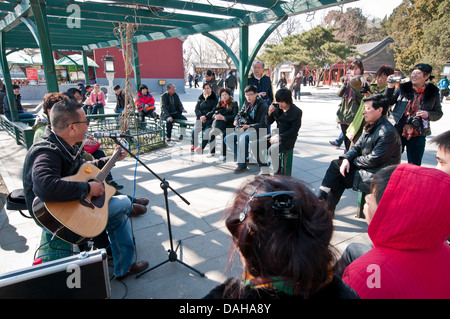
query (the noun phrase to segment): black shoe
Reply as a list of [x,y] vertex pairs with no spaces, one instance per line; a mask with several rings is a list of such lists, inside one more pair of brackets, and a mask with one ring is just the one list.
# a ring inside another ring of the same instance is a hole
[[321,200],[325,202],[327,201],[328,193],[327,193],[324,191],[319,189],[318,193],[317,194],[317,198],[318,196],[319,200]]
[[124,188],[124,186],[123,185],[119,185],[118,183],[113,180],[112,180],[108,182],[107,183],[115,188],[117,189],[115,190],[120,190]]
[[234,170],[234,174],[239,174],[245,172],[247,170],[247,166],[239,166]]

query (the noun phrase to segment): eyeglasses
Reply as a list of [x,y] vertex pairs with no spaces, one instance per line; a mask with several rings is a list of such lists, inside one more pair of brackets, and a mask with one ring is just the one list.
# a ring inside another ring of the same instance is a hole
[[86,121],[80,121],[74,122],[67,124],[67,128],[69,125],[81,123],[86,123],[84,124],[89,125],[90,121],[90,119],[86,119]]

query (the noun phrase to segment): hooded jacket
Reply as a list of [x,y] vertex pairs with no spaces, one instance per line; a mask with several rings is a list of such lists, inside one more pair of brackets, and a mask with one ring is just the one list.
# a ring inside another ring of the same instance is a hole
[[369,252],[358,258],[346,268],[343,278],[344,282],[354,289],[361,298],[405,299],[450,298],[450,246],[445,240],[450,234],[450,175],[433,168],[425,168],[409,164],[400,164],[392,175],[368,229],[368,233],[375,247]]
[[155,109],[155,100],[151,93],[149,92],[146,94],[145,95],[140,92],[137,93],[136,104],[136,108],[137,106],[139,111],[144,111],[144,109],[143,105],[150,105],[145,107],[145,111],[147,112]]

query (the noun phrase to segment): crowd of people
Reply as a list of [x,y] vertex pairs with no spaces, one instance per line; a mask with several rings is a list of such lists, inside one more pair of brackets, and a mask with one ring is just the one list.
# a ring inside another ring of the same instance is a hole
[[[233,88],[227,86],[226,81],[218,82],[211,71],[206,71],[201,93],[195,107],[196,123],[192,131],[190,150],[200,154],[210,144],[209,156],[215,156],[217,135],[222,137],[221,161],[231,154],[237,165],[234,173],[245,173],[251,152],[261,169],[260,174],[247,182],[235,192],[233,201],[225,210],[226,226],[231,234],[233,244],[242,260],[244,272],[240,278],[231,278],[211,290],[204,298],[245,298],[249,299],[300,298],[450,298],[450,277],[446,274],[450,263],[450,246],[446,239],[450,237],[450,130],[435,137],[430,141],[438,145],[436,169],[420,167],[427,137],[431,134],[430,123],[442,118],[441,89],[430,83],[432,70],[431,65],[420,63],[414,67],[409,81],[400,81],[391,66],[380,66],[372,83],[365,75],[361,61],[356,60],[351,64],[337,95],[342,98],[337,113],[337,122],[341,128],[345,149],[339,158],[331,162],[318,190],[314,192],[297,178],[283,176],[279,168],[279,154],[294,149],[302,122],[302,110],[292,100],[300,100],[299,87],[292,85],[292,92],[282,80],[276,93],[261,61],[255,62],[244,91],[245,101],[240,107],[233,97]],[[104,94],[97,84],[61,93],[50,93],[44,97],[42,113],[35,119],[36,138],[25,159],[23,178],[27,206],[31,212],[33,199],[38,196],[42,201],[72,201],[105,193],[104,185],[96,181],[70,182],[63,178],[74,174],[87,159],[102,169],[108,160],[101,152],[95,156],[83,151],[89,121],[85,114],[96,114],[105,104]],[[135,245],[128,217],[133,210],[135,215],[145,213],[148,199],[131,197],[116,191],[109,201],[107,231],[114,261],[114,276],[119,279],[147,268],[148,262],[134,260]],[[330,243],[333,232],[334,211],[347,187],[367,193],[364,213],[373,245],[351,244],[338,259]],[[174,119],[186,120],[184,107],[173,83],[168,83],[166,92],[161,95],[161,121],[165,124],[167,139],[171,139]],[[146,117],[159,118],[155,111],[155,100],[146,85],[141,85],[135,101],[142,124]],[[125,106],[122,88],[116,86],[116,112],[122,112]],[[268,173],[263,150],[267,150],[275,174]],[[401,156],[406,148],[408,163],[401,164]]]

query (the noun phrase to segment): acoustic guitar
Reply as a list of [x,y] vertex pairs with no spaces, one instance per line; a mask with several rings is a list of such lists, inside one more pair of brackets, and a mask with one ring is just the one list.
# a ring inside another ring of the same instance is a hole
[[89,163],[83,163],[76,175],[61,178],[66,181],[81,182],[87,182],[96,181],[100,183],[104,186],[105,191],[103,195],[96,197],[87,196],[87,198],[75,201],[63,202],[42,202],[36,197],[33,203],[32,208],[34,215],[41,225],[59,238],[73,244],[82,244],[86,243],[103,232],[106,227],[108,219],[108,203],[110,199],[116,192],[115,188],[106,183],[105,179],[121,154],[121,149],[118,148],[101,170],[94,165]]

